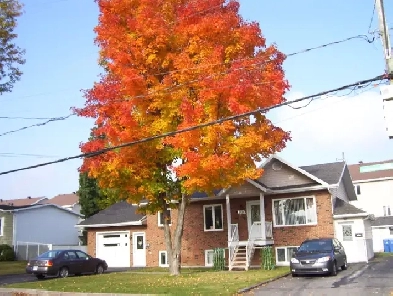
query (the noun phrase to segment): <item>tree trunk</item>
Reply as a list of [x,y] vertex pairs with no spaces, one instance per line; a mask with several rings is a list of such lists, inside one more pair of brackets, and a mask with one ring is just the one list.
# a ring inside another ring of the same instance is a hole
[[180,204],[178,208],[178,214],[175,233],[174,234],[173,243],[172,241],[172,237],[169,224],[169,219],[165,219],[165,214],[164,217],[164,233],[167,252],[167,256],[169,265],[169,274],[175,276],[180,275],[181,257],[181,247],[183,231],[184,221],[184,217],[186,206],[187,201],[185,196],[183,193]]

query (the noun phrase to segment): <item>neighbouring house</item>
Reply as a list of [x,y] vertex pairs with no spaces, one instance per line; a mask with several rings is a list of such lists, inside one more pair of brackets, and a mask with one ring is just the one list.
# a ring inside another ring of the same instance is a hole
[[26,198],[16,199],[0,199],[0,205],[19,206],[26,206],[39,204],[44,202],[44,201],[48,199],[45,197],[39,197],[33,198],[30,196]]
[[55,205],[49,204],[36,204],[34,205],[17,206],[5,205],[0,205],[0,244],[7,244],[13,246],[19,256],[21,248],[24,250],[23,257],[29,251],[27,246],[30,245],[30,255],[40,253],[39,246],[43,245],[67,246],[74,246],[79,244],[78,230],[74,226],[81,221],[81,215],[75,213],[71,211]]
[[43,203],[48,203],[56,205],[72,211],[78,214],[80,214],[81,207],[79,203],[79,197],[76,193],[72,193],[70,194],[60,194],[52,198],[44,200]]
[[[258,180],[246,180],[242,185],[217,191],[213,197],[198,192],[191,196],[191,201],[186,210],[185,217],[181,260],[182,266],[213,266],[213,249],[218,248],[226,248],[225,257],[229,269],[238,268],[246,269],[260,264],[260,248],[268,245],[273,246],[277,265],[289,265],[291,254],[305,239],[323,237],[337,237],[342,243],[348,255],[348,262],[366,262],[373,257],[370,221],[366,212],[348,203],[357,199],[347,165],[343,162],[297,167],[276,156],[272,156],[262,165],[264,173]],[[105,259],[110,267],[168,266],[167,254],[164,239],[162,215],[142,215],[138,213],[138,205],[132,205],[125,202],[120,202],[75,225],[86,230],[88,234],[88,251],[90,255]],[[171,210],[171,226],[174,231],[177,215],[176,210]]]
[[370,213],[376,217],[371,222],[373,234],[373,248],[375,252],[381,252],[384,250],[383,239],[393,239],[393,160],[386,160],[386,161],[367,163],[361,162],[357,164],[349,165],[350,173],[354,184],[357,197],[357,201],[351,201],[351,204]]

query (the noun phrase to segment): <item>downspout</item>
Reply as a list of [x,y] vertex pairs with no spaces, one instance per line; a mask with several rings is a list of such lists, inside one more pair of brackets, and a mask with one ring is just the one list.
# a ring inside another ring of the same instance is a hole
[[334,212],[333,195],[332,189],[329,184],[327,187],[326,187],[329,193],[330,193],[331,205],[333,225],[334,237],[336,237],[336,228],[334,224],[335,223],[334,220],[333,215],[334,217]]

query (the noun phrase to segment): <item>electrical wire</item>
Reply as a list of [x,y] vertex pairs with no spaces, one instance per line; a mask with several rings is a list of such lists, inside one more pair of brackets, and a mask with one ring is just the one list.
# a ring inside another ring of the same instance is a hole
[[143,143],[187,132],[218,124],[225,122],[256,114],[264,113],[271,110],[294,103],[319,97],[335,92],[341,91],[356,86],[367,84],[376,81],[380,81],[393,78],[393,75],[387,75],[385,74],[374,77],[374,78],[362,80],[333,89],[320,92],[316,94],[307,96],[294,100],[289,101],[266,108],[259,108],[255,110],[231,116],[212,121],[205,123],[174,131],[168,132],[119,145],[109,147],[96,151],[63,158],[57,160],[20,168],[1,172],[0,175],[4,175],[26,170],[28,170],[63,162],[69,161],[75,159],[91,157],[97,156],[117,149],[132,146]]
[[378,0],[374,0],[373,10],[370,22],[368,28],[368,33],[372,33],[370,32],[371,30],[371,28],[373,21],[375,13],[376,5],[376,1]]
[[0,116],[0,119],[4,119],[17,120],[15,119],[22,120],[46,120],[53,119],[53,117],[14,117],[4,116]]
[[[365,35],[357,35],[346,38],[339,40],[327,43],[317,46],[308,48],[298,51],[286,54],[287,57],[290,57],[306,53],[311,51],[346,42],[357,39],[361,39],[366,41],[369,43],[373,43],[375,40],[375,33],[374,36],[371,40]],[[0,137],[3,136],[25,130],[34,127],[42,126],[46,125],[51,122],[59,121],[68,119],[70,117],[76,114],[70,114],[67,116],[54,118],[50,118],[44,122],[28,126],[22,127],[18,129],[5,132],[0,135]],[[207,79],[210,77],[203,77],[205,78],[196,79],[179,85],[171,86],[167,88],[145,95],[138,95],[133,97],[129,97],[128,100],[133,98],[137,99],[141,98],[145,98],[158,93],[169,93],[175,89],[200,81],[203,79]],[[217,63],[204,66],[188,68],[180,69],[159,73],[152,75],[166,75],[182,71],[190,70],[203,69],[210,67],[225,64],[223,63]],[[232,61],[230,62],[233,63],[249,59],[251,58],[245,58]],[[262,63],[258,63],[248,66],[256,66],[266,64],[270,61]],[[246,67],[242,67],[240,68],[231,69],[232,71],[237,70],[242,70]],[[2,119],[6,119],[4,116]],[[309,104],[312,102],[310,100]]]
[[69,115],[61,117],[53,118],[52,118],[44,122],[39,123],[28,126],[23,127],[18,129],[5,132],[0,134],[0,137],[13,133],[15,133],[24,130],[34,127],[44,126],[45,125],[52,122],[58,121],[62,121],[67,119],[73,116],[75,116],[75,114],[71,114]]
[[35,154],[21,153],[8,153],[0,152],[0,157],[27,157],[44,158],[57,158],[60,156],[50,155]]

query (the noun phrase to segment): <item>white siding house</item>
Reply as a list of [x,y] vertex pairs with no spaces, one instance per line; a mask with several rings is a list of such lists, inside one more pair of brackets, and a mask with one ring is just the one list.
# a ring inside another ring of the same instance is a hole
[[18,242],[30,242],[46,244],[61,245],[79,245],[78,231],[74,226],[80,222],[80,215],[66,209],[50,204],[44,204],[26,208],[13,210],[14,219],[13,220],[14,225],[13,238],[13,246]]
[[372,229],[373,245],[374,252],[383,252],[384,248],[383,243],[383,239],[393,238],[393,160],[388,160],[388,161],[369,163],[362,163],[351,165],[349,167],[355,190],[357,197],[357,201],[351,201],[351,204],[361,209],[374,216],[374,220],[370,221]]

